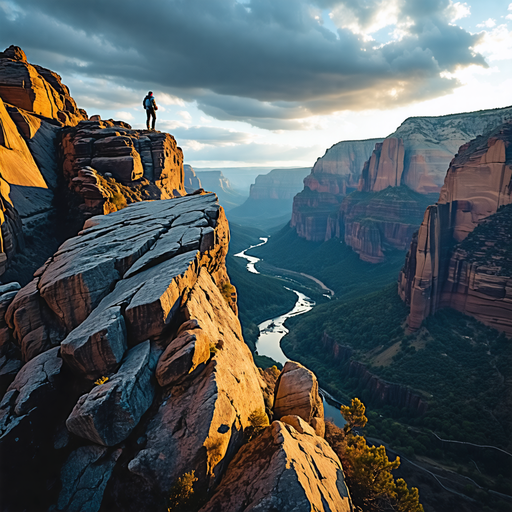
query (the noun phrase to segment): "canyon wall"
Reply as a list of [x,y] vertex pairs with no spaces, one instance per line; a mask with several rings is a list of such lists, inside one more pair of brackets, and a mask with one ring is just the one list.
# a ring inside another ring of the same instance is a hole
[[311,168],[296,168],[294,169],[274,169],[267,174],[257,176],[250,189],[250,196],[243,204],[229,212],[229,218],[235,222],[244,225],[250,225],[261,228],[272,227],[288,222],[292,212],[293,197],[302,189],[303,180],[310,172]]
[[437,200],[449,163],[461,145],[512,117],[512,107],[438,117],[409,118],[392,134],[383,141],[378,141],[365,162],[359,169],[357,191],[344,198],[356,186],[336,188],[322,187],[320,180],[314,180],[314,172],[305,181],[304,191],[295,198],[292,225],[300,237],[315,241],[325,241],[335,237],[342,238],[365,262],[376,263],[384,261],[388,250],[403,250],[409,245],[413,233],[420,225],[424,208]]
[[222,206],[227,210],[231,210],[241,204],[245,199],[245,197],[233,188],[229,180],[223,175],[222,171],[219,170],[215,171],[197,171],[196,176],[200,181],[201,185],[205,190],[215,192],[217,195]]
[[461,147],[458,154],[452,161],[448,170],[438,203],[428,207],[418,233],[413,240],[404,266],[399,277],[399,295],[411,305],[408,324],[411,329],[418,329],[425,318],[443,307],[451,307],[474,317],[489,325],[512,335],[512,272],[508,262],[509,254],[507,249],[493,253],[491,258],[481,258],[487,247],[498,247],[511,236],[508,209],[504,207],[512,202],[512,123],[506,123],[485,136],[481,136]]
[[343,141],[336,144],[327,150],[324,156],[318,159],[313,168],[310,175],[304,179],[304,190],[294,197],[291,224],[299,236],[311,241],[326,241],[327,222],[330,214],[336,212],[344,196],[357,189],[358,180],[365,161],[369,158],[376,144],[383,139],[371,139],[360,141]]
[[194,170],[193,167],[187,164],[184,164],[184,185],[186,193],[191,193],[198,189],[202,187],[201,183]]

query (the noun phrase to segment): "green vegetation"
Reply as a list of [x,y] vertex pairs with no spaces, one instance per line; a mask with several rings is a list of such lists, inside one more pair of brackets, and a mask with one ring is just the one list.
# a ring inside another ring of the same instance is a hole
[[[473,478],[496,490],[512,494],[512,486],[503,484],[510,475],[510,459],[492,450],[472,450],[467,446],[440,442],[432,432],[444,439],[496,446],[510,451],[512,446],[512,344],[505,336],[471,318],[449,309],[443,310],[426,320],[423,327],[412,335],[404,331],[407,308],[397,295],[395,286],[390,286],[380,291],[352,301],[323,304],[306,314],[289,320],[286,325],[291,331],[282,341],[283,349],[288,356],[303,363],[316,373],[322,386],[335,395],[359,395],[376,411],[366,433],[382,440],[411,457],[433,457],[453,467],[457,464]],[[386,381],[408,386],[428,404],[428,411],[421,416],[413,411],[391,405],[381,406],[357,377],[349,377],[349,362],[336,362],[320,343],[324,331],[341,345],[352,347],[352,359],[363,362],[371,373]],[[478,470],[471,461],[476,461]]]
[[171,488],[170,491],[168,506],[168,512],[184,512],[190,510],[190,505],[194,495],[194,491],[193,487],[195,482],[198,480],[195,476],[195,470],[184,474],[178,478]]
[[269,424],[269,418],[264,410],[254,410],[250,415],[248,419],[250,424],[244,431],[244,434],[247,440],[249,441],[260,434]]
[[496,269],[492,273],[496,275],[512,276],[512,204],[500,208],[497,213],[491,216],[475,228],[464,241],[459,244],[458,248],[468,253],[465,259],[468,263],[475,263],[478,265]]
[[364,437],[354,434],[356,427],[362,427],[368,422],[365,413],[365,407],[359,399],[354,398],[349,406],[342,406],[341,411],[347,422],[343,431],[330,422],[326,427],[326,438],[340,458],[342,462],[347,482],[354,505],[365,512],[381,512],[385,511],[406,512],[423,512],[423,508],[419,501],[418,489],[414,488],[409,489],[406,483],[402,478],[395,481],[391,471],[400,467],[400,458],[396,457],[394,461],[389,460],[384,446],[368,446]]
[[393,250],[387,253],[388,261],[378,264],[371,264],[360,260],[358,255],[340,239],[335,238],[325,242],[310,242],[301,238],[288,225],[271,237],[266,245],[250,250],[249,254],[264,258],[268,262],[276,266],[312,275],[336,292],[336,296],[345,300],[362,296],[390,283],[395,282],[399,271],[403,264],[405,252]]

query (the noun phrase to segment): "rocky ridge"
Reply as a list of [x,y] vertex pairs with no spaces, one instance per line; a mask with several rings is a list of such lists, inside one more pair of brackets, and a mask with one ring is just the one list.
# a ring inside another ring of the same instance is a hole
[[[206,499],[228,468],[229,462],[244,442],[244,431],[250,424],[251,412],[265,410],[261,378],[241,334],[234,297],[224,293],[227,276],[224,263],[229,237],[227,222],[214,193],[167,200],[133,204],[120,211],[89,219],[77,237],[69,239],[36,275],[33,282],[19,290],[6,291],[8,335],[1,352],[21,366],[0,403],[0,447],[2,451],[2,483],[9,499],[20,499],[16,489],[28,482],[42,493],[37,497],[60,510],[86,510],[99,510],[108,502],[123,510],[156,510],[173,482],[186,472],[195,471],[198,492]],[[300,365],[289,363],[280,378],[273,415],[287,424],[284,443],[272,433],[280,458],[295,458],[306,449],[308,464],[325,468],[327,480],[305,480],[300,469],[286,470],[299,484],[281,489],[259,484],[262,500],[306,501],[326,511],[321,498],[330,488],[331,499],[351,510],[340,463],[322,439],[323,411],[315,376]],[[56,480],[41,481],[41,473],[27,471],[25,481],[19,482],[19,471],[40,456],[55,463]],[[258,437],[247,446],[255,458],[261,451],[262,437]],[[288,403],[286,412],[281,411],[281,396],[301,397],[295,405]],[[279,479],[286,466],[277,465],[270,472]],[[278,428],[275,423],[264,437]],[[333,488],[343,493],[332,496]]]
[[[417,329],[426,317],[443,307],[452,307],[508,334],[512,334],[511,269],[502,272],[504,258],[498,255],[496,259],[484,262],[474,258],[473,251],[479,251],[478,247],[456,245],[464,240],[483,222],[493,222],[493,218],[499,208],[512,203],[512,123],[506,123],[485,136],[481,136],[462,146],[450,165],[438,203],[427,208],[421,227],[413,240],[404,266],[399,277],[399,295],[411,306],[408,324],[411,329]],[[498,243],[500,235],[495,234],[495,238],[490,237],[485,243],[491,245]]]

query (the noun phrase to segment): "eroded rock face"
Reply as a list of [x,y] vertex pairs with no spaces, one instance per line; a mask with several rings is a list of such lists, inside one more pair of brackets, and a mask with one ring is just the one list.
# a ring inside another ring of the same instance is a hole
[[187,332],[194,333],[199,329],[215,350],[213,356],[198,375],[197,369],[182,386],[176,386],[168,393],[148,427],[146,445],[128,465],[129,471],[142,478],[149,484],[156,485],[161,493],[166,493],[173,481],[183,474],[195,470],[199,488],[205,489],[218,483],[230,459],[243,443],[243,429],[249,425],[249,417],[252,412],[265,410],[258,372],[254,365],[249,349],[243,342],[239,322],[207,271],[203,269],[185,304],[185,318],[197,320],[197,329],[183,331],[178,338]]
[[254,440],[242,447],[230,466],[221,484],[210,501],[202,508],[200,512],[242,512],[246,510],[278,510],[282,512],[297,512],[307,510],[348,512],[353,510],[342,467],[338,458],[325,440],[315,434],[312,428],[299,417],[286,417],[287,422],[276,421]]
[[[294,200],[294,208],[291,225],[300,237],[315,241],[324,241],[334,237],[340,237],[359,254],[360,258],[371,263],[378,263],[386,259],[385,248],[390,247],[401,250],[409,245],[413,233],[422,222],[417,213],[438,198],[430,195],[439,193],[450,161],[462,144],[502,123],[512,116],[512,108],[507,108],[438,117],[410,118],[383,141],[378,141],[369,151],[364,164],[351,174],[358,183],[332,183],[333,178],[316,166],[310,176],[305,179],[305,188]],[[399,197],[405,194],[388,194],[387,202],[382,200],[389,187],[410,190],[408,197]],[[356,189],[361,193],[343,198]],[[318,163],[326,158],[327,154]]]
[[285,365],[280,375],[276,384],[274,405],[273,409],[274,415],[274,419],[278,420],[285,416],[295,415],[300,417],[313,427],[318,435],[323,437],[325,431],[323,402],[318,392],[318,383],[315,375],[308,369],[296,362],[288,361]]
[[7,323],[13,330],[15,339],[25,353],[35,355],[48,348],[48,333],[52,331],[53,344],[63,340],[62,353],[69,365],[93,380],[113,370],[120,363],[128,342],[139,343],[162,332],[177,310],[182,291],[192,285],[197,276],[197,254],[210,254],[206,262],[219,283],[228,281],[224,265],[219,263],[225,255],[229,238],[227,223],[213,194],[186,197],[172,201],[152,202],[134,204],[119,212],[90,219],[77,237],[68,240],[37,274],[33,281],[19,292],[9,307],[6,316]]
[[47,69],[29,64],[23,51],[18,47],[12,46],[0,54],[0,95],[5,102],[27,111],[60,121],[61,125],[75,125],[80,121],[87,118],[85,111],[78,109],[66,86],[62,84],[60,76]]
[[512,202],[512,162],[509,149],[512,144],[512,124],[507,123],[484,137],[480,137],[460,148],[459,152],[450,165],[438,203],[428,207],[419,231],[412,243],[410,251],[399,277],[399,295],[411,305],[408,324],[411,329],[417,329],[425,318],[439,309],[448,306],[475,317],[487,324],[511,334],[511,330],[508,282],[510,274],[499,276],[499,261],[494,265],[490,262],[480,266],[463,263],[469,255],[459,251],[452,252],[453,245],[464,240],[482,221],[497,212],[499,208]]
[[376,143],[382,142],[382,138],[360,141],[343,141],[333,146],[327,150],[324,156],[318,159],[313,168],[311,174],[304,179],[304,190],[294,197],[291,224],[299,236],[311,241],[325,241],[328,219],[330,214],[337,211],[343,198],[352,191],[356,190],[360,174],[364,164],[369,158]]
[[[139,199],[165,199],[185,195],[183,163],[183,154],[171,134],[141,130],[132,130],[130,126],[123,122],[95,120],[97,121],[83,121],[73,128],[68,128],[63,132],[61,140],[61,155],[63,172],[69,186],[85,196],[76,185],[82,185],[76,180],[83,169],[90,168],[104,178],[110,176],[123,185],[132,187],[132,193],[121,188],[119,192],[131,203],[138,193]],[[116,191],[102,194],[107,199]]]
[[113,446],[125,440],[136,426],[153,401],[154,395],[154,389],[152,381],[157,355],[151,351],[150,342],[146,341],[130,350],[117,373],[105,383],[94,387],[92,391],[80,398],[66,422],[68,430],[78,436],[103,446]]

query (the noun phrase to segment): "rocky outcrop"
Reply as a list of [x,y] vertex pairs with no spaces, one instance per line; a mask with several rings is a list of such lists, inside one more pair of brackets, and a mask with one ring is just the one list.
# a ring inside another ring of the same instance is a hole
[[[82,195],[86,202],[90,193],[94,199],[105,198],[103,202],[115,203],[116,193],[129,202],[146,199],[165,199],[184,195],[183,153],[172,136],[166,133],[133,130],[125,122],[100,121],[82,121],[76,127],[63,129],[60,140],[60,148],[63,174],[70,188]],[[85,181],[80,174],[85,169],[97,171],[96,182],[89,180]],[[110,213],[107,211],[94,211],[93,205],[86,203],[89,213]]]
[[20,47],[11,46],[3,52],[0,52],[0,96],[5,102],[37,115],[57,120],[62,125],[72,126],[87,118],[86,112],[78,108],[69,93],[69,89],[61,82],[60,76],[53,72],[40,66],[35,66],[28,63],[26,56]]
[[343,198],[351,192],[357,189],[359,177],[364,164],[369,158],[376,143],[382,142],[381,138],[359,141],[343,141],[336,144],[326,151],[325,155],[317,160],[310,175],[304,179],[304,190],[294,197],[291,224],[299,236],[311,241],[325,241],[328,219],[331,213],[336,213]]
[[428,207],[419,231],[412,243],[404,266],[399,277],[399,291],[401,298],[411,304],[408,324],[411,329],[417,329],[425,318],[443,307],[451,307],[477,318],[485,323],[510,334],[512,330],[510,310],[510,269],[501,276],[501,255],[495,260],[472,264],[472,257],[481,250],[481,245],[498,243],[503,235],[498,235],[473,249],[470,245],[453,249],[454,245],[466,239],[471,232],[487,218],[492,222],[492,217],[500,207],[512,203],[512,164],[510,148],[512,144],[512,123],[507,123],[488,134],[462,146],[450,165],[438,203]]
[[201,188],[202,188],[201,182],[197,176],[193,167],[185,163],[183,167],[184,169],[184,188],[187,193],[191,193]]
[[[75,476],[83,472],[92,483],[102,471],[106,475],[91,500],[97,504],[90,510],[97,510],[103,499],[118,501],[122,510],[151,510],[167,493],[173,481],[186,472],[194,469],[204,490],[217,484],[234,454],[242,444],[251,413],[265,409],[259,374],[244,343],[232,297],[222,295],[227,276],[224,264],[229,236],[226,219],[213,193],[155,202],[137,203],[111,215],[90,218],[78,236],[66,242],[29,285],[18,291],[5,316],[14,333],[14,341],[28,361],[10,386],[2,402],[0,445],[7,453],[16,436],[26,439],[24,459],[36,456],[38,450],[52,458],[52,440],[65,425],[72,438],[85,440],[84,453],[72,452],[77,443],[63,441],[57,460],[67,459],[61,474],[62,488],[57,506],[64,510],[93,491]],[[63,410],[51,422],[41,423],[50,406],[61,405]],[[14,471],[18,458],[3,459],[2,475]],[[128,442],[131,451],[118,458],[124,442]],[[28,441],[32,431],[47,433]],[[104,499],[102,490],[111,488],[109,496]],[[99,378],[92,390],[90,381]],[[155,380],[155,368],[161,369]]]
[[[124,208],[126,204],[147,199],[163,199],[184,195],[183,176],[183,155],[172,136],[165,133],[132,130],[125,122],[103,121],[97,115],[89,122],[84,111],[78,109],[67,88],[56,74],[39,66],[28,64],[24,53],[18,47],[11,47],[0,55],[0,165],[2,172],[0,184],[3,215],[1,220],[3,248],[0,254],[0,273],[4,273],[16,254],[21,252],[25,255],[16,265],[25,268],[30,261],[37,261],[36,266],[28,270],[28,275],[47,258],[64,239],[64,233],[76,233],[86,217],[98,214],[107,214]],[[23,234],[43,240],[47,231],[58,233],[39,242],[37,246],[24,250]],[[68,192],[59,189],[58,201],[53,201],[60,182],[67,184]]]
[[308,369],[296,362],[288,361],[285,365],[276,383],[273,411],[274,419],[278,420],[290,415],[295,415],[300,417],[314,428],[317,435],[323,437],[325,431],[323,402],[318,392],[318,383],[315,375]]
[[280,421],[276,421],[261,435],[242,448],[230,466],[221,484],[211,500],[202,508],[200,512],[219,512],[227,510],[234,512],[241,512],[247,510],[278,510],[282,512],[300,511],[305,510],[351,512],[353,508],[345,481],[342,466],[337,456],[325,440],[317,436],[312,428],[298,416],[292,416]]

